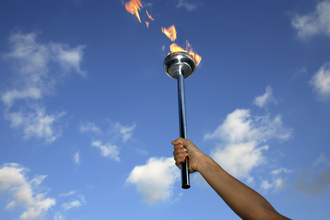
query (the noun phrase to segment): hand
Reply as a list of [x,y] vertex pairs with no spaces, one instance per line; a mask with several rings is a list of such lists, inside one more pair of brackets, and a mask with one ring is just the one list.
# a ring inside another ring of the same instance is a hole
[[180,137],[176,140],[171,142],[174,146],[174,151],[173,153],[176,164],[180,169],[182,164],[185,160],[187,156],[189,159],[188,167],[189,173],[192,173],[198,171],[198,167],[202,161],[204,156],[207,156],[199,150],[190,140],[184,139]]

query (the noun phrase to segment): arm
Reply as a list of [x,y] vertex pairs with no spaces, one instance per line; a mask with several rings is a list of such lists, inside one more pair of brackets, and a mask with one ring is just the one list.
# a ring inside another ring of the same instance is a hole
[[175,149],[173,153],[178,168],[188,155],[189,157],[189,173],[199,172],[209,184],[227,204],[235,213],[243,219],[254,219],[252,220],[261,219],[269,219],[282,220],[288,219],[277,212],[267,200],[258,193],[233,177],[224,170],[211,158],[203,153],[190,141],[182,138],[179,138],[172,143]]

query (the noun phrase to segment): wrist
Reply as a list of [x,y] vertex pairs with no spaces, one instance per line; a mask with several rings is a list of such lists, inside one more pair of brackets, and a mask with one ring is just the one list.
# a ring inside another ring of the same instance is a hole
[[203,170],[204,172],[207,168],[208,170],[207,166],[208,168],[208,162],[209,164],[208,160],[211,159],[209,156],[203,153],[198,159],[198,162],[196,164],[196,169],[199,173],[203,173]]

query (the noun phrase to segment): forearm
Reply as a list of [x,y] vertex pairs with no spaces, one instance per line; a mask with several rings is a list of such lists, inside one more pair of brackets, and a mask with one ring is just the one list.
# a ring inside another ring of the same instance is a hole
[[276,210],[272,207],[270,203],[259,194],[233,177],[225,171],[214,161],[209,157],[205,155],[201,161],[199,165],[198,170],[203,177],[218,194],[229,206],[233,211],[243,219],[287,219],[276,212]]

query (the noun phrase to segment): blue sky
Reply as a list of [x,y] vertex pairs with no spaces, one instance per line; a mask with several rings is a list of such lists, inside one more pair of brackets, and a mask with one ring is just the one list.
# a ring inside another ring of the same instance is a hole
[[[160,0],[142,1],[141,24],[134,15],[127,12],[121,1],[89,1],[85,0],[53,1],[2,0],[0,4],[0,106],[1,110],[0,125],[0,219],[11,219],[175,219],[239,219],[204,181],[199,174],[191,174],[191,189],[181,190],[180,172],[174,165],[171,141],[179,136],[176,81],[167,76],[163,69],[163,61],[168,53],[171,42],[161,31],[161,27],[175,26],[178,33],[176,43],[185,48],[186,39],[203,59],[194,74],[186,80],[188,136],[200,149],[209,155],[231,174],[260,193],[282,214],[294,219],[329,219],[330,177],[329,123],[330,97],[330,0],[296,0],[284,1],[266,0],[244,1]],[[153,17],[154,21],[148,19],[145,10]],[[143,21],[150,21],[149,29]]]

